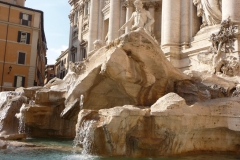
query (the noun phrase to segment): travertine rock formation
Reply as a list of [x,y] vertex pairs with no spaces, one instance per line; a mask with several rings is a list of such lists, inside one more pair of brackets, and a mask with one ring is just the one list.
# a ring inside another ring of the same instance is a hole
[[[110,108],[116,106],[120,106],[128,104],[131,105],[141,105],[145,106],[152,105],[159,98],[167,93],[174,91],[175,82],[187,79],[189,78],[172,66],[168,60],[165,57],[156,41],[142,29],[139,29],[110,42],[107,46],[100,49],[85,61],[86,69],[81,72],[74,85],[68,92],[66,98],[66,108],[62,115],[63,117],[71,111],[72,104],[77,98],[80,102],[80,96],[84,95],[83,109],[97,109]],[[74,106],[79,107],[79,104]]]
[[17,117],[24,123],[25,131],[29,136],[35,137],[39,137],[70,138],[74,138],[75,136],[75,126],[76,122],[64,119],[61,118],[60,115],[64,108],[64,105],[36,105],[25,104],[21,107],[19,115],[17,113]]
[[226,98],[214,100],[210,100],[205,102],[200,102],[190,106],[186,105],[184,99],[174,93],[170,93],[159,99],[150,109],[143,109],[133,106],[116,107],[109,109],[104,109],[97,111],[87,110],[83,110],[80,112],[77,126],[78,131],[75,141],[78,141],[80,145],[82,145],[86,152],[101,155],[123,156],[127,155],[137,157],[155,157],[178,154],[209,152],[225,152],[230,151],[233,153],[240,153],[239,143],[240,144],[240,130],[239,121],[240,111],[239,113],[240,101],[238,98]]
[[21,136],[17,135],[18,133],[19,126],[19,122],[17,118],[15,116],[16,113],[18,113],[22,105],[22,104],[27,102],[27,98],[22,95],[21,93],[11,92],[1,92],[0,95],[0,139],[20,139],[26,137],[22,135]]
[[0,139],[10,140],[13,139],[21,139],[26,138],[26,135],[34,137],[74,138],[75,136],[75,127],[76,121],[72,121],[60,118],[60,115],[64,108],[65,108],[64,103],[65,98],[64,97],[65,92],[61,91],[54,91],[50,90],[40,87],[35,87],[31,88],[27,88],[22,90],[24,92],[1,92],[0,95]]

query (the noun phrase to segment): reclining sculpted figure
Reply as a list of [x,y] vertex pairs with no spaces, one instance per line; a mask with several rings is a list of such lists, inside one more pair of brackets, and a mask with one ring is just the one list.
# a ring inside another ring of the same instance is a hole
[[[143,28],[148,32],[151,34],[152,34],[152,25],[155,21],[153,17],[152,16],[149,11],[148,11],[143,8],[143,4],[141,0],[135,0],[134,2],[135,8],[136,6],[136,11],[134,12],[133,13],[131,17],[120,29],[120,30],[124,30],[126,26],[132,26],[131,31],[132,30],[135,30],[139,28]],[[135,23],[132,25],[132,21],[133,22]]]

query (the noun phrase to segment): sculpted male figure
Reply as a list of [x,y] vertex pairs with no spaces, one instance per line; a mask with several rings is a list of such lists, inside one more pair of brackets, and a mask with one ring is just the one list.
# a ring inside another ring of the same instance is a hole
[[221,9],[221,4],[222,0],[193,0],[194,5],[197,6],[197,15],[198,17],[202,17],[202,23],[203,23],[200,28],[202,28],[206,26],[209,26],[219,24],[221,23],[222,16]]
[[153,17],[151,16],[150,12],[146,10],[143,8],[143,4],[141,0],[135,0],[134,2],[135,8],[136,6],[136,11],[134,12],[133,13],[131,17],[120,29],[120,30],[124,30],[126,28],[124,27],[131,26],[132,24],[133,21],[134,23],[132,27],[131,30],[135,30],[139,28],[143,28],[147,30],[150,34],[152,31],[151,25],[155,22],[155,21]]

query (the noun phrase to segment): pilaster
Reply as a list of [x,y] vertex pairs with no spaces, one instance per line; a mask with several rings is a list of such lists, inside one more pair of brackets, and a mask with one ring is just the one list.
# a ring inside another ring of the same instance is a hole
[[94,48],[93,42],[96,40],[97,40],[98,36],[98,18],[99,10],[98,12],[99,8],[99,0],[91,0],[90,7],[90,13],[89,30],[88,47],[88,52],[92,51]]
[[112,41],[118,37],[119,37],[120,21],[119,16],[120,18],[120,7],[119,7],[121,3],[121,0],[110,0],[110,14],[109,23],[109,27],[108,42]]
[[[128,0],[127,0],[124,5],[126,8],[126,22],[130,19],[134,10],[134,6],[132,1]],[[125,29],[125,33],[128,33],[130,31],[131,27],[127,26]]]

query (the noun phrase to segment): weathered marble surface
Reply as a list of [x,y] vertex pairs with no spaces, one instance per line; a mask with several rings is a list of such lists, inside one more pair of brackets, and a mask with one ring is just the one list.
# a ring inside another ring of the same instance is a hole
[[135,105],[142,105],[144,106],[151,105],[159,98],[167,93],[174,91],[174,84],[176,81],[188,79],[188,77],[172,66],[168,60],[166,59],[157,42],[148,34],[142,29],[138,29],[111,42],[106,46],[97,51],[85,61],[86,69],[82,71],[76,81],[74,86],[70,89],[68,91],[65,102],[67,111],[72,106],[72,102],[84,95],[83,109],[97,109],[110,108],[116,106],[121,106],[126,104]]
[[60,118],[60,115],[64,108],[65,108],[64,103],[65,98],[64,97],[65,92],[61,91],[53,91],[45,88],[39,87],[34,87],[30,88],[25,88],[21,90],[23,92],[1,92],[0,95],[0,139],[11,140],[23,139],[27,136],[38,137],[42,137],[75,138],[75,127],[76,121],[72,121]]
[[90,137],[77,135],[78,140],[88,142],[88,148],[84,148],[90,153],[101,155],[123,156],[125,155],[137,157],[154,157],[178,154],[209,152],[225,152],[240,153],[239,143],[240,144],[240,128],[239,121],[240,111],[239,113],[240,101],[238,98],[225,98],[196,103],[190,106],[186,105],[184,99],[174,93],[170,93],[159,99],[150,109],[139,108],[134,106],[115,107],[110,109],[103,109],[98,111],[82,110],[79,114],[77,128],[79,132],[86,124],[90,124],[85,132],[86,135],[93,135]]
[[[14,135],[15,134],[18,140],[18,136],[16,134],[18,134],[19,121],[18,120],[15,116],[16,113],[18,113],[22,105],[22,104],[27,102],[27,98],[22,95],[21,93],[11,92],[1,92],[0,95],[0,137],[3,137],[4,140],[5,139],[4,136],[7,136],[9,139],[9,135]],[[15,138],[12,136],[11,136],[13,140]]]

